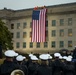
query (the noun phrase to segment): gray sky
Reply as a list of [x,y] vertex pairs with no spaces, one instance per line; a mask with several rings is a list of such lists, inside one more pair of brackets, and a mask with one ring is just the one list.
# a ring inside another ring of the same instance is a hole
[[5,7],[8,9],[18,10],[23,9],[33,8],[37,6],[41,7],[39,6],[45,6],[43,5],[48,6],[55,5],[69,3],[76,2],[76,0],[0,0],[0,9],[3,9]]

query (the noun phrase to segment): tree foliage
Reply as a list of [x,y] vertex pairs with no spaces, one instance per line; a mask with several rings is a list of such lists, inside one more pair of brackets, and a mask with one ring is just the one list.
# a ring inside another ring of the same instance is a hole
[[9,49],[13,49],[12,42],[11,44],[12,40],[12,37],[10,32],[7,27],[6,27],[4,22],[1,20],[0,21],[0,44],[2,45],[2,49],[5,50]]

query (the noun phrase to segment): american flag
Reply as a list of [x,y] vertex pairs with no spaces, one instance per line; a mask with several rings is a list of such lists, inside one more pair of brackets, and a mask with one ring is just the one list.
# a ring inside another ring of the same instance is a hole
[[32,19],[32,42],[45,42],[45,29],[46,15],[46,8],[38,10],[33,10]]

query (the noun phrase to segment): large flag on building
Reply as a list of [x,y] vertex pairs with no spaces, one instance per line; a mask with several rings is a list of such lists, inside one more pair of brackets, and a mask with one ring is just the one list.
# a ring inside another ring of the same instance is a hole
[[33,10],[32,19],[32,42],[45,42],[45,26],[46,22],[45,24],[46,20],[46,8],[42,8],[44,9],[37,10]]

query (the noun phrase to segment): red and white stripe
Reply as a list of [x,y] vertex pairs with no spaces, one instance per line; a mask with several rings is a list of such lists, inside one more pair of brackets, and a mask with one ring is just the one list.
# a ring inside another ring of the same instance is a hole
[[46,16],[46,9],[41,9],[40,12],[39,16],[39,20],[32,20],[32,40],[30,41],[35,42],[45,42],[45,28]]

